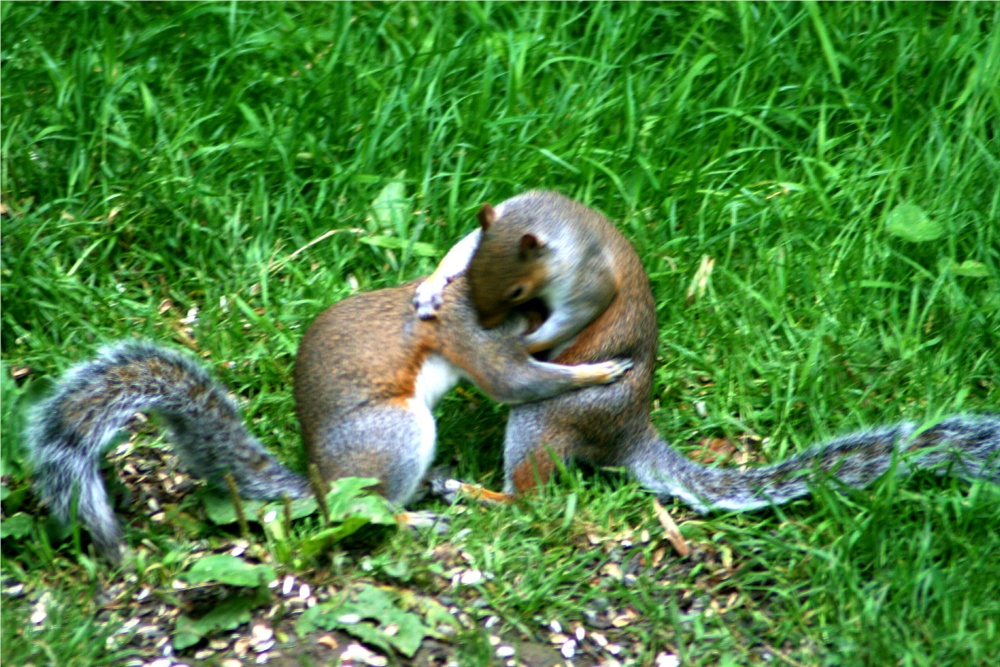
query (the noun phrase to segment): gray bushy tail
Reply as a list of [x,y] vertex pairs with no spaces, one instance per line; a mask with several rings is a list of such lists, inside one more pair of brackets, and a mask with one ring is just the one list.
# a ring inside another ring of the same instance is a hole
[[1000,484],[1000,414],[951,416],[925,429],[913,422],[878,427],[839,437],[801,452],[779,463],[746,469],[704,466],[686,458],[653,433],[647,435],[648,441],[635,449],[626,465],[643,484],[658,494],[677,496],[702,513],[713,509],[748,510],[781,504],[810,493],[810,486],[819,478],[832,477],[852,487],[863,488],[894,466],[899,474],[908,474],[918,469],[926,469],[971,480],[981,478]]
[[68,523],[75,497],[79,519],[90,534],[99,552],[111,561],[119,560],[123,532],[110,504],[99,470],[99,459],[111,441],[137,412],[151,412],[161,416],[178,455],[192,473],[219,485],[227,472],[233,476],[242,496],[252,498],[300,497],[311,493],[306,479],[282,466],[245,427],[236,403],[225,387],[189,356],[145,342],[125,341],[103,348],[95,358],[72,367],[59,382],[50,396],[31,411],[27,435],[34,465],[33,479],[40,496],[58,518]]

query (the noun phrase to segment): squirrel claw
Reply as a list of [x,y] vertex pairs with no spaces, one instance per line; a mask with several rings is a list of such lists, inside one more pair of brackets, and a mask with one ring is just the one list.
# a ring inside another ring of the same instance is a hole
[[607,372],[607,383],[613,383],[622,377],[625,373],[633,368],[634,364],[631,359],[618,359],[604,362],[608,369]]
[[495,505],[509,503],[512,498],[508,494],[495,492],[475,484],[465,483],[455,479],[442,476],[436,476],[432,474],[428,482],[430,495],[436,496],[447,502],[452,504],[456,502],[460,496],[477,502],[484,505]]
[[445,279],[437,279],[432,277],[422,282],[416,289],[413,299],[413,304],[417,311],[418,318],[422,320],[430,320],[435,318],[439,309],[443,304],[443,292],[449,282]]
[[396,515],[396,522],[401,527],[406,527],[414,529],[422,529],[431,528],[438,534],[444,534],[447,530],[449,523],[448,517],[442,515],[434,512],[426,511],[407,511]]
[[456,500],[463,484],[457,480],[441,476],[436,477],[432,477],[428,480],[429,494],[439,498],[452,505]]

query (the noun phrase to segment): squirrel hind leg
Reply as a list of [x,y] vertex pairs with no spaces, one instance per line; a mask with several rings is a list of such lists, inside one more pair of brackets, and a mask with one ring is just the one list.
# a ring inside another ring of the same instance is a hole
[[366,477],[379,479],[378,491],[394,504],[402,507],[413,499],[431,464],[435,450],[436,429],[433,417],[429,410],[417,401],[405,399],[376,405],[356,412],[348,417],[338,417],[321,434],[319,441],[309,445],[309,457],[318,464],[322,474],[329,480],[345,477]]
[[537,487],[547,483],[561,463],[565,463],[579,447],[578,438],[569,430],[555,427],[545,422],[543,413],[539,415],[533,408],[541,404],[532,404],[512,411],[507,426],[504,455],[505,477],[504,494],[516,495],[532,491]]

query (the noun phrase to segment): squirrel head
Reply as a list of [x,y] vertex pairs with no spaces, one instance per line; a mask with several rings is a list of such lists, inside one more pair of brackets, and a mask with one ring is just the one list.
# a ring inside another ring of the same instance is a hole
[[545,259],[548,249],[543,239],[535,233],[527,230],[530,221],[521,219],[515,212],[509,214],[502,207],[503,215],[499,217],[489,203],[483,205],[478,214],[482,231],[478,247],[470,262],[466,275],[472,301],[484,329],[499,325],[511,310],[535,298],[547,282],[548,272]]

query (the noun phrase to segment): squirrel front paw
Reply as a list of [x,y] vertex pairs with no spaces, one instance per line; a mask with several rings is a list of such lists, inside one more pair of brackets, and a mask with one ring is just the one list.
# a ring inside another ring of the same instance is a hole
[[419,319],[424,320],[434,319],[443,303],[443,293],[449,282],[446,277],[436,277],[432,275],[417,286],[413,299],[413,304],[417,312]]
[[431,496],[439,498],[450,504],[455,502],[461,489],[461,482],[450,477],[450,470],[443,470],[440,468],[434,468],[428,475],[426,482]]
[[397,526],[415,529],[423,529],[432,528],[436,534],[446,534],[449,523],[449,518],[434,512],[426,511],[406,511],[395,515]]
[[439,468],[435,468],[428,476],[427,483],[429,487],[429,493],[450,503],[456,502],[460,496],[474,500],[485,505],[494,505],[508,503],[513,499],[508,494],[492,491],[478,485],[466,483],[446,476],[450,471],[443,471]]
[[633,368],[634,365],[631,359],[619,359],[599,363],[594,365],[602,367],[606,377],[604,383],[609,384],[613,383],[620,379],[626,372]]

